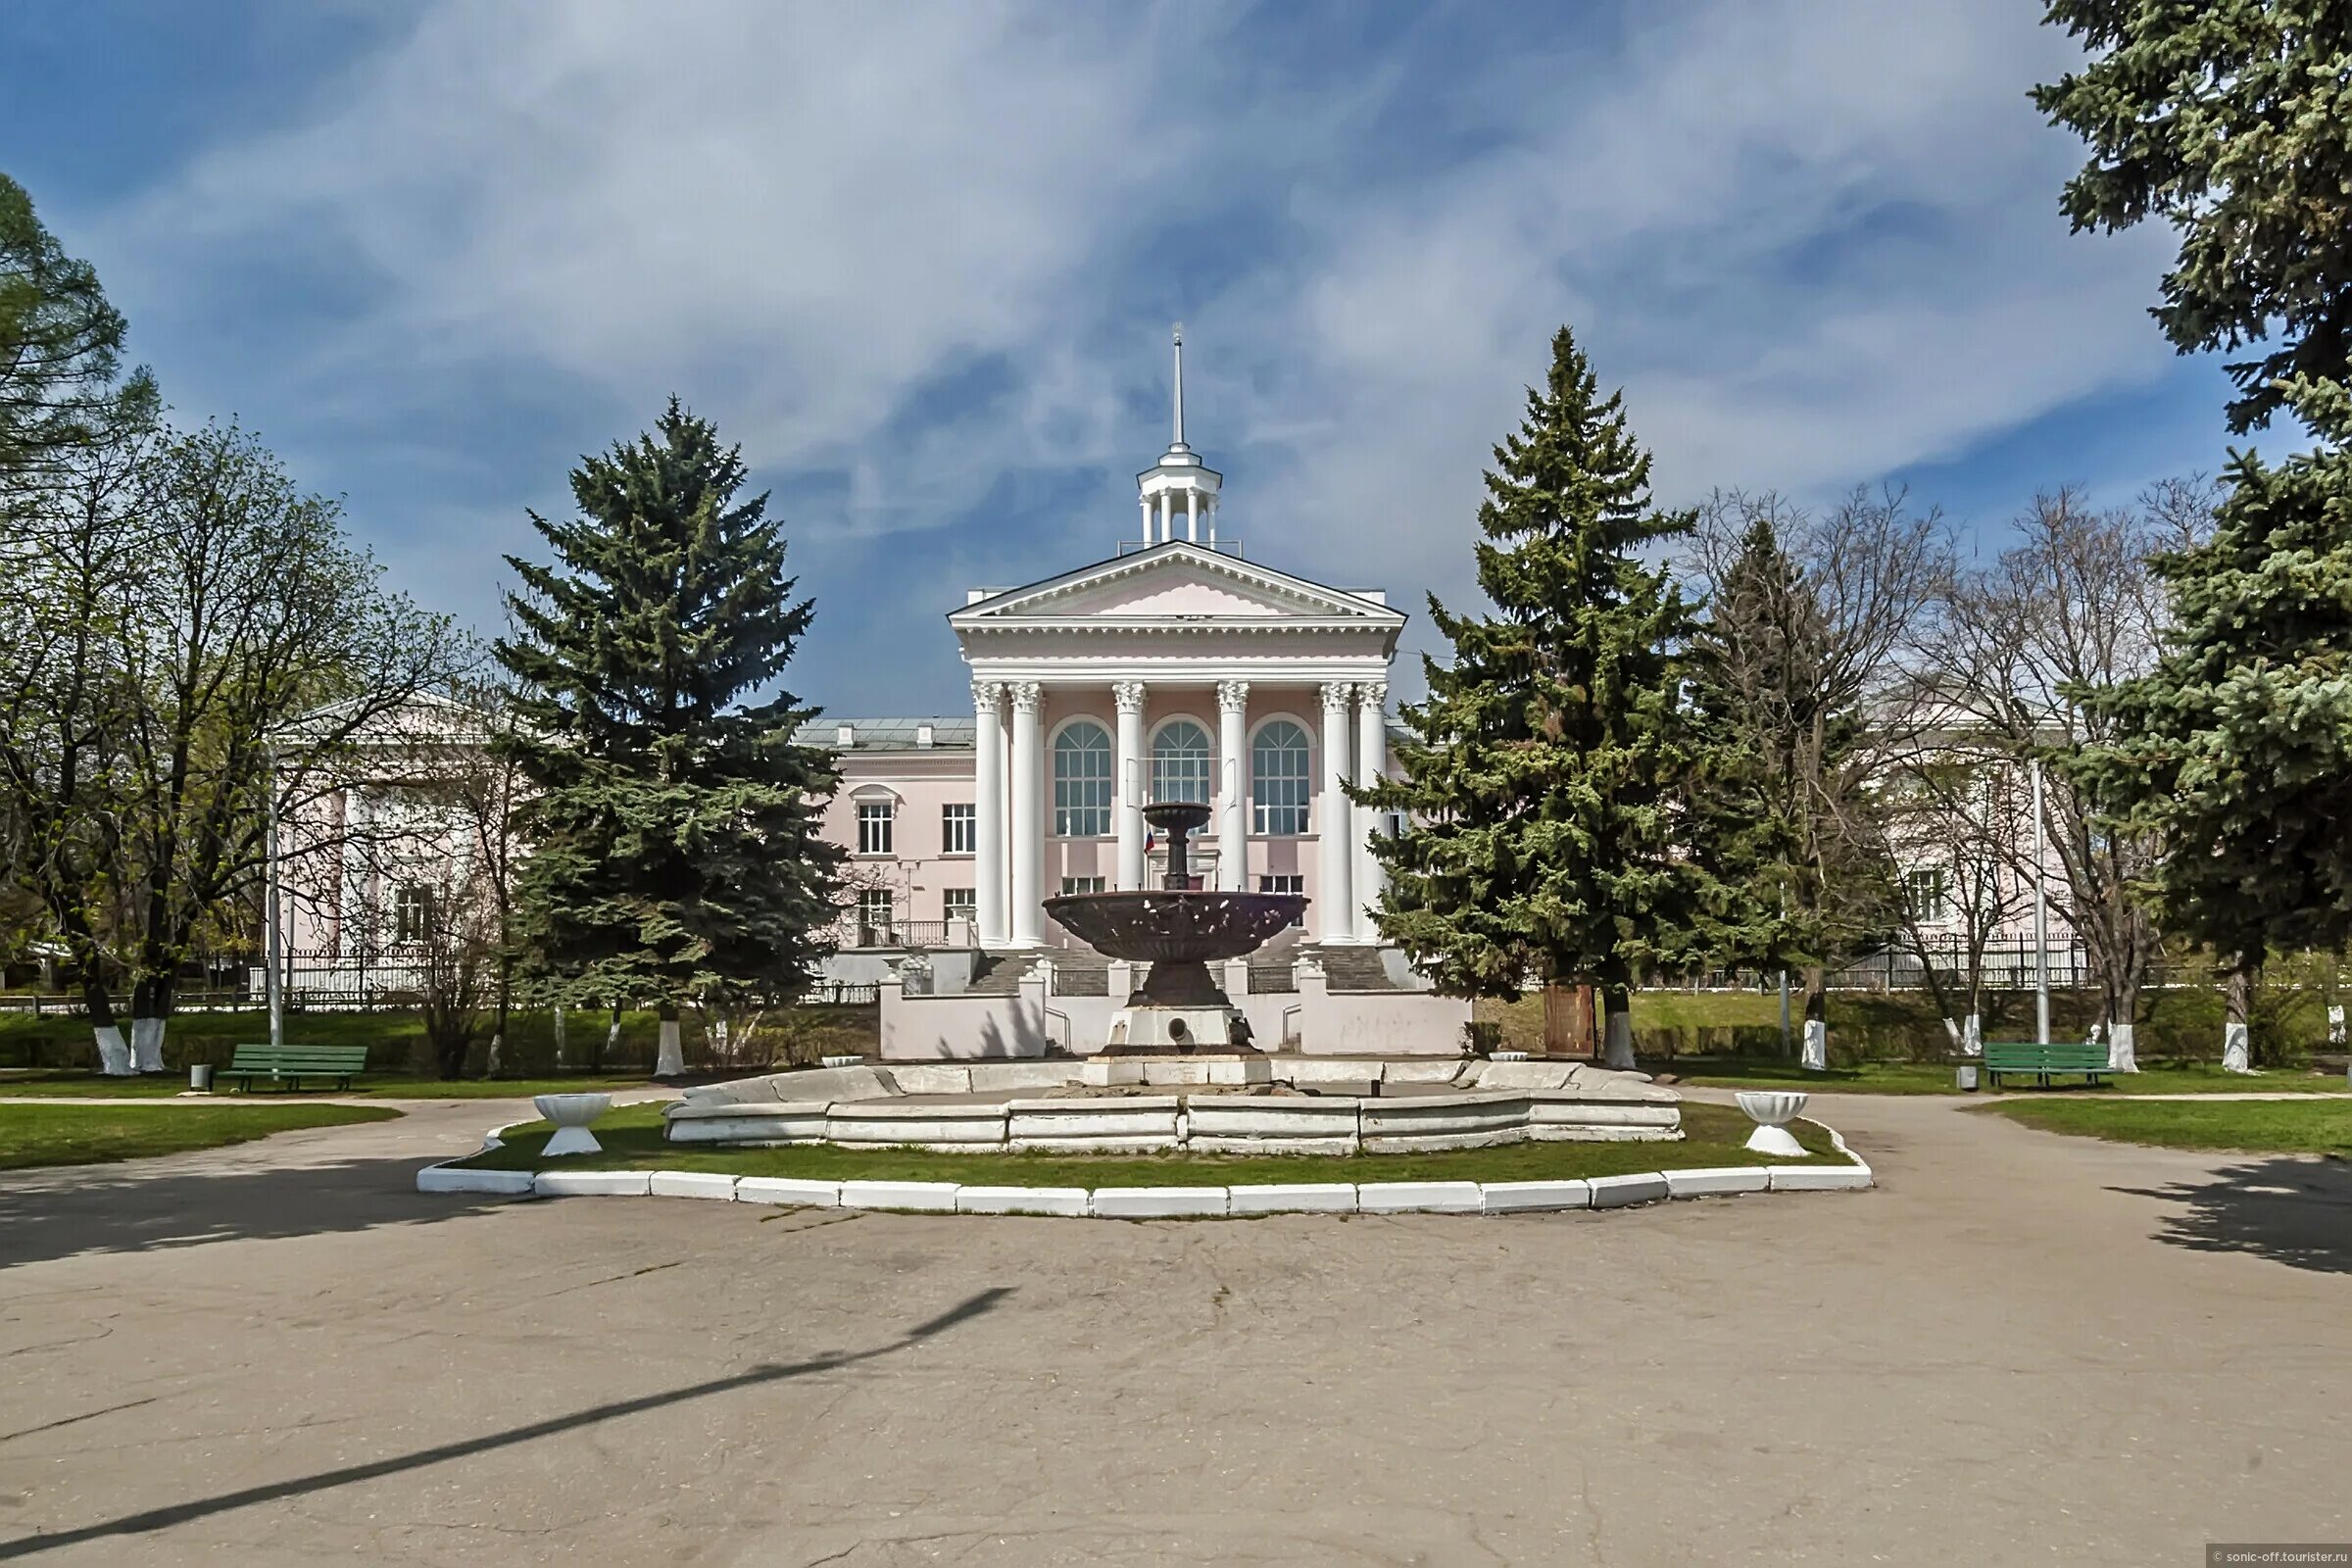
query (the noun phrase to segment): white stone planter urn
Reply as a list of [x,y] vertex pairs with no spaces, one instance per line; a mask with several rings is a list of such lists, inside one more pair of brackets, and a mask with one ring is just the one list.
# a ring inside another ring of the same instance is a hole
[[1759,1125],[1744,1146],[1747,1151],[1773,1157],[1803,1157],[1807,1152],[1786,1126],[1805,1108],[1809,1098],[1806,1093],[1780,1091],[1747,1091],[1736,1095],[1740,1107]]
[[545,1147],[544,1153],[553,1156],[601,1152],[602,1146],[588,1129],[591,1123],[611,1108],[611,1095],[602,1093],[567,1093],[537,1096],[533,1102],[542,1116],[557,1128]]

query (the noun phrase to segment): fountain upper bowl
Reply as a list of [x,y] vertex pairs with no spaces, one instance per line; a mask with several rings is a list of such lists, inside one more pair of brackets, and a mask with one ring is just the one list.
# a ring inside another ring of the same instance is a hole
[[1213,960],[1247,956],[1300,919],[1309,900],[1300,894],[1160,890],[1061,895],[1043,901],[1047,914],[1097,951],[1114,958],[1157,962]]

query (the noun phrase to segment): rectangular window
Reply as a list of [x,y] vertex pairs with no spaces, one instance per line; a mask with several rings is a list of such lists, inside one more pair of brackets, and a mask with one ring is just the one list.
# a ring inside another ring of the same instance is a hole
[[[1304,891],[1304,879],[1302,874],[1261,874],[1257,880],[1258,891],[1262,893],[1294,894],[1302,895]],[[1303,925],[1303,916],[1293,919],[1292,926]]]
[[977,828],[976,806],[969,804],[948,804],[943,807],[943,853],[949,855],[966,855],[977,854]]
[[1060,894],[1065,895],[1099,893],[1106,891],[1106,879],[1102,876],[1088,876],[1072,877],[1066,876],[1060,879]]
[[397,889],[395,900],[395,941],[404,945],[428,941],[431,931],[433,905],[433,889],[421,884],[404,884]]
[[858,805],[858,853],[862,855],[891,855],[893,850],[894,805],[888,802],[862,802]]
[[950,888],[944,890],[944,915],[949,920],[974,920],[977,916],[976,888]]
[[1904,896],[1912,919],[1928,922],[1942,920],[1948,915],[1945,873],[1942,867],[1930,867],[1907,872],[1904,877]]
[[895,945],[894,898],[893,889],[869,889],[858,890],[858,903],[859,935],[858,945],[862,947],[879,947]]

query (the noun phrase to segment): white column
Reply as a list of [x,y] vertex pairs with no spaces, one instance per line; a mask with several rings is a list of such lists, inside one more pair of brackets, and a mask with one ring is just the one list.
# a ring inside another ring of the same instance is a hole
[[1042,945],[1043,805],[1041,725],[1042,687],[1036,682],[1014,682],[1008,687],[1012,704],[1010,837],[1011,852],[1009,915],[1011,943],[1018,948]]
[[1199,517],[1200,491],[1188,489],[1186,506],[1187,519],[1187,541],[1198,543],[1200,538]]
[[[338,906],[338,934],[337,956],[340,963],[357,965],[367,952],[378,946],[378,934],[369,929],[372,920],[368,893],[373,849],[368,840],[368,799],[356,784],[345,791],[341,848],[342,887]],[[356,967],[349,983],[356,987],[361,984]]]
[[1168,493],[1162,490],[1156,498],[1158,526],[1154,542],[1166,542],[1172,535],[1172,526]]
[[1144,734],[1144,712],[1148,690],[1141,680],[1116,681],[1112,688],[1116,711],[1114,765],[1114,820],[1117,844],[1116,888],[1122,891],[1142,890],[1146,877],[1145,823],[1139,812],[1146,803],[1147,780]]
[[[1359,702],[1355,781],[1359,788],[1374,784],[1384,775],[1387,759],[1385,723],[1385,682],[1371,682],[1357,686]],[[1378,904],[1386,875],[1369,848],[1379,831],[1380,814],[1373,810],[1359,808],[1354,814],[1358,816],[1353,890],[1358,908]],[[1376,942],[1379,934],[1367,916],[1359,915],[1361,940]]]
[[975,873],[979,939],[984,947],[1004,947],[1007,940],[1004,734],[1002,714],[1003,685],[994,681],[975,681],[972,686],[976,719],[975,810],[977,835]]
[[1345,944],[1355,939],[1350,870],[1354,853],[1351,805],[1339,790],[1350,764],[1348,720],[1353,689],[1347,683],[1331,683],[1321,687],[1322,714],[1319,782],[1315,806],[1319,846],[1319,884],[1314,901],[1318,941]]
[[1218,683],[1219,728],[1219,768],[1221,788],[1218,887],[1226,891],[1246,891],[1249,886],[1247,858],[1248,829],[1248,744],[1246,719],[1249,683],[1243,680],[1226,680]]

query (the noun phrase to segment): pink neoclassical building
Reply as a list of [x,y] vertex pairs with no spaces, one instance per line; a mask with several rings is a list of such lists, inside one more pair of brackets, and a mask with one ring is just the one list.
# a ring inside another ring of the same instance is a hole
[[1099,561],[1023,586],[974,588],[948,618],[971,677],[972,711],[942,718],[828,718],[803,735],[835,751],[844,781],[827,817],[828,832],[851,853],[858,910],[851,945],[951,947],[1015,950],[1066,945],[1042,906],[1055,893],[1158,885],[1166,847],[1151,841],[1139,808],[1165,799],[1206,803],[1213,816],[1191,850],[1200,886],[1306,893],[1309,936],[1322,945],[1377,943],[1365,906],[1379,899],[1380,873],[1367,842],[1394,825],[1349,803],[1340,784],[1377,777],[1388,768],[1387,679],[1404,618],[1377,589],[1328,587],[1248,559],[1219,529],[1220,477],[1184,441],[1180,346],[1173,442],[1139,478],[1141,534]]

